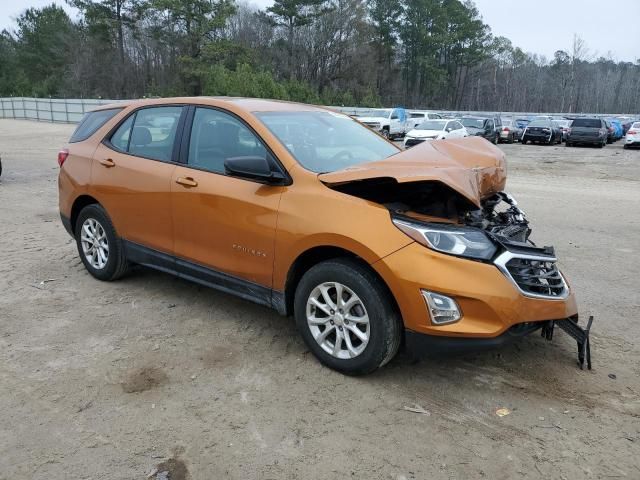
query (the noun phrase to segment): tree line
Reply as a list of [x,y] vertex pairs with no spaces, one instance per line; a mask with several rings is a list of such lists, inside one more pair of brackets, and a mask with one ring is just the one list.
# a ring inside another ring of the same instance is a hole
[[81,13],[78,19],[73,19],[58,5],[27,9],[16,19],[16,28],[0,33],[0,96],[100,97],[118,99],[148,96],[217,95],[264,97],[333,105],[362,106],[398,105],[450,110],[622,113],[640,112],[640,59],[634,63],[593,56],[578,36],[568,49],[559,49],[552,59],[524,52],[506,38],[493,36],[471,0],[276,0],[270,8],[262,9],[232,0],[66,0]]

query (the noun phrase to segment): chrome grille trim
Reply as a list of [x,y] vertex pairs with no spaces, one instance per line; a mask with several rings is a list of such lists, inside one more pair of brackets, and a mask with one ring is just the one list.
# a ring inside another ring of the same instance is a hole
[[527,297],[551,300],[565,300],[569,295],[569,288],[564,278],[559,270],[557,271],[562,284],[562,290],[560,294],[554,295],[542,294],[528,291],[521,286],[512,275],[507,265],[511,260],[516,259],[544,262],[550,262],[555,264],[557,261],[557,257],[547,256],[539,256],[523,254],[517,254],[509,251],[505,251],[496,258],[494,263],[501,272],[509,279],[522,295]]

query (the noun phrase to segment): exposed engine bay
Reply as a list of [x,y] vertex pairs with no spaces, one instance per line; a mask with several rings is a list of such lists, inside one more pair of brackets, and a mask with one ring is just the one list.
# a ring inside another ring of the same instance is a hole
[[496,193],[483,200],[480,208],[443,183],[430,181],[413,182],[400,184],[391,178],[378,178],[358,181],[331,187],[342,192],[384,205],[394,214],[406,216],[418,221],[451,223],[480,228],[504,240],[528,244],[531,229],[524,213],[510,194],[503,192]]

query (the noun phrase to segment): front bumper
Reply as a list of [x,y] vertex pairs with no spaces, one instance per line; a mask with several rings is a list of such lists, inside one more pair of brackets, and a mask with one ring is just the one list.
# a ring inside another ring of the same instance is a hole
[[[523,294],[508,276],[493,264],[460,258],[436,252],[416,243],[412,243],[372,265],[386,282],[395,298],[403,318],[405,328],[418,334],[447,337],[492,339],[502,335],[515,325],[532,322],[541,322],[572,317],[578,313],[575,297],[569,286],[564,298],[536,298]],[[439,293],[453,298],[460,307],[463,315],[460,321],[444,325],[432,324],[420,289]]]
[[570,318],[543,322],[526,323],[515,325],[499,336],[491,338],[458,338],[435,336],[416,333],[409,330],[405,330],[405,348],[411,357],[418,359],[429,356],[438,356],[479,351],[495,348],[520,339],[538,330],[542,331],[542,337],[549,341],[553,339],[554,331],[556,326],[576,340],[578,352],[578,364],[582,370],[586,362],[587,368],[591,370],[590,330],[594,317],[590,317],[584,329],[578,325],[578,315]]

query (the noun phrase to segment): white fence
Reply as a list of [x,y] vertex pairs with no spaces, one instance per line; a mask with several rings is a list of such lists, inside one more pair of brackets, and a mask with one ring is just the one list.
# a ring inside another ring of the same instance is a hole
[[6,97],[0,99],[0,118],[24,119],[51,122],[70,123],[78,123],[86,111],[89,111],[100,105],[111,103],[117,103],[117,100],[97,99],[61,99],[41,98],[19,97]]
[[[122,100],[96,99],[62,99],[19,97],[5,97],[0,99],[0,118],[25,119],[50,122],[71,123],[78,123],[86,111],[90,111],[98,106],[111,103],[117,103]],[[362,114],[372,109],[371,108],[336,106],[330,108],[352,115]],[[526,118],[537,114],[529,112],[501,112],[502,118]],[[467,114],[482,113],[480,112],[464,112],[433,110],[428,111],[441,113],[448,117],[457,117]],[[561,117],[567,114],[557,113],[545,113],[557,117]],[[569,115],[573,117],[589,115],[584,113]],[[594,114],[594,116],[608,117],[613,115]]]

